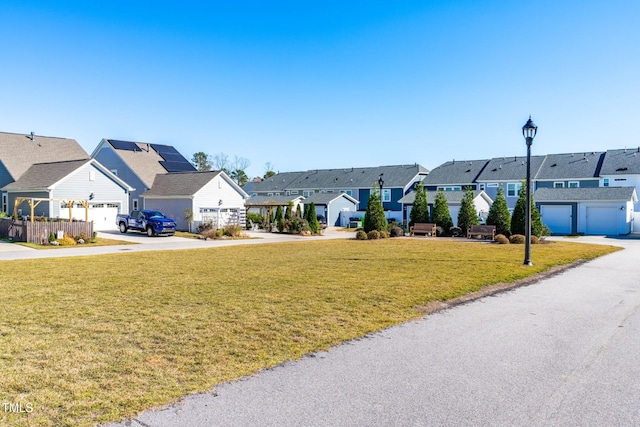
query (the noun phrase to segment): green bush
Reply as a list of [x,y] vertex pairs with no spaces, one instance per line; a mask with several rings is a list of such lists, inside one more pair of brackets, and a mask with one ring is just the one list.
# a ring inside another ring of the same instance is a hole
[[374,231],[386,231],[388,226],[380,194],[375,188],[372,188],[369,198],[364,218],[364,228],[366,232]]
[[391,227],[389,231],[390,237],[400,237],[404,236],[404,230],[400,227],[394,225],[394,226]]
[[372,230],[367,233],[367,238],[370,240],[376,240],[381,238],[380,233],[378,230]]
[[497,234],[494,239],[495,242],[501,244],[509,244],[509,238],[508,238],[503,234]]
[[50,232],[48,240],[50,244],[51,243],[55,241],[56,241],[56,237],[53,231],[51,232]]
[[382,231],[378,232],[380,233],[380,238],[384,239],[389,238],[390,238],[390,233],[387,231]]
[[310,231],[307,221],[297,216],[293,216],[291,219],[285,222],[285,227],[288,233],[295,234],[302,234],[306,231]]
[[247,212],[247,225],[249,228],[251,223],[252,224],[260,226],[260,228],[262,228],[264,223],[264,216],[256,213]]
[[366,240],[368,239],[367,234],[362,230],[358,230],[356,233],[356,239],[359,240]]
[[509,239],[510,243],[515,244],[524,244],[526,240],[525,236],[521,234],[513,234]]
[[225,226],[223,230],[223,235],[225,235],[231,237],[240,237],[243,235],[243,231],[241,226],[237,224],[230,224],[226,226]]

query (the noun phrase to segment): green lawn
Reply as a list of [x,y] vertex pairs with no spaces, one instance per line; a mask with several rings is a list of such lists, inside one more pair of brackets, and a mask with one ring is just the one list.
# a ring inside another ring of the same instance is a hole
[[613,247],[565,242],[532,246],[533,267],[522,267],[523,246],[459,242],[434,239],[390,239],[378,241],[341,240],[254,245],[192,250],[0,262],[2,300],[0,304],[0,401],[33,405],[32,413],[0,413],[0,425],[33,426],[89,426],[130,417],[149,407],[166,404],[177,398],[288,360],[421,316],[417,308],[431,301],[457,297],[494,283],[514,281],[557,265],[598,256],[617,250]]

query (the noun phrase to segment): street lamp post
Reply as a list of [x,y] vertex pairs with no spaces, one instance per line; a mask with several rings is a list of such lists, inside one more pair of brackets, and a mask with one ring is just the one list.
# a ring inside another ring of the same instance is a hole
[[383,177],[383,174],[380,174],[378,181],[380,191],[380,195],[381,205],[383,202],[382,191],[384,183]]
[[531,245],[531,160],[531,148],[532,142],[537,132],[537,127],[533,122],[530,117],[522,129],[526,141],[527,149],[527,159],[526,166],[527,164],[526,181],[526,208],[525,231],[525,256],[523,264],[529,266],[533,265],[531,261],[530,253]]

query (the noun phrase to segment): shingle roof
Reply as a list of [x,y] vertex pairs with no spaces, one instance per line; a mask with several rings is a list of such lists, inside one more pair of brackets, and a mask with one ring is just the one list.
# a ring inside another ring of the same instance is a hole
[[640,148],[636,149],[625,149],[607,150],[600,172],[600,175],[611,175],[634,174],[640,174]]
[[35,135],[32,141],[30,135],[0,132],[0,162],[2,162],[15,181],[18,180],[33,164],[40,163],[46,163],[85,159],[89,159],[88,155],[82,147],[73,139],[50,137]]
[[338,198],[343,197],[354,203],[358,204],[358,200],[350,196],[345,193],[338,193],[340,194],[332,193],[314,193],[304,198],[303,203],[308,204],[313,203],[316,205],[326,205]]
[[[482,172],[478,176],[477,181],[490,182],[519,181],[526,179],[526,156],[520,157],[503,157],[491,159]],[[531,156],[531,178],[535,177],[546,156]]]
[[33,164],[18,180],[3,187],[2,190],[27,190],[46,189],[59,181],[85,164],[91,161],[91,159],[78,160],[62,162],[46,163]]
[[165,173],[156,175],[152,187],[140,195],[143,197],[169,197],[192,196],[200,190],[214,178],[219,175],[222,171],[208,171],[206,172]]
[[535,191],[534,198],[535,202],[570,201],[627,201],[633,199],[635,203],[637,196],[634,187],[584,187],[582,188],[541,188]]
[[245,204],[247,207],[254,206],[266,206],[287,205],[290,201],[294,201],[298,199],[302,200],[304,198],[302,196],[292,195],[281,195],[279,196],[254,196],[246,200]]
[[538,170],[536,174],[532,176],[539,180],[568,179],[574,179],[597,178],[604,152],[589,152],[583,153],[551,154],[547,155],[543,163]]
[[[155,150],[161,148],[170,149],[174,152],[177,159],[182,163],[190,163],[170,145],[152,144],[140,142],[121,141],[110,139],[105,140],[128,166],[143,182],[149,189],[152,185],[157,174],[165,174],[169,171],[163,166],[164,158]],[[134,148],[132,149],[124,149],[119,147]],[[197,170],[191,165],[193,171]]]
[[462,161],[456,160],[445,163],[431,170],[429,174],[425,178],[423,182],[425,186],[432,185],[470,185],[475,182],[476,178],[490,160],[480,160]]
[[[442,191],[443,195],[444,194],[448,204],[460,204],[465,193],[465,191]],[[398,202],[402,204],[413,204],[415,197],[415,191],[412,191],[401,198]],[[435,199],[436,192],[431,191],[427,193],[428,203],[433,203]],[[474,190],[474,199],[484,192],[483,190]],[[490,199],[488,195],[485,194],[486,198]]]
[[417,164],[411,165],[398,165],[358,168],[328,169],[313,170],[302,172],[292,172],[280,173],[252,186],[252,192],[278,191],[289,190],[299,190],[332,189],[336,190],[358,188],[370,188],[377,185],[378,179],[381,173],[384,181],[384,187],[389,188],[405,187],[411,183],[418,174],[424,175],[428,174],[429,170]]

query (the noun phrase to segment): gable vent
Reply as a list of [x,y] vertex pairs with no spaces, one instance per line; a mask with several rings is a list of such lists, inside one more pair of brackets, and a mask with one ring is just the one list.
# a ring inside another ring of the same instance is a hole
[[617,168],[616,171],[625,171],[629,169],[626,167],[619,167],[621,168]]

